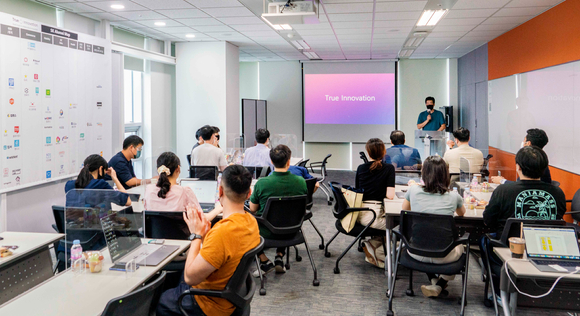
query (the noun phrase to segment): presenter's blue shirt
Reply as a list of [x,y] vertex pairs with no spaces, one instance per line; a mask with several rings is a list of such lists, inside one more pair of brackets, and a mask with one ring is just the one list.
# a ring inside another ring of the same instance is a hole
[[119,180],[126,190],[130,188],[126,183],[126,182],[136,177],[131,161],[126,159],[126,158],[121,151],[111,158],[112,159],[108,162],[108,166],[113,168],[115,171]]
[[65,185],[66,201],[66,207],[96,207],[98,206],[107,210],[111,208],[109,203],[114,203],[123,207],[127,202],[129,195],[115,190],[104,180],[100,179],[92,179],[84,189],[79,189],[75,190],[75,180],[67,181]]
[[403,144],[401,145],[394,145],[387,149],[386,155],[383,160],[383,162],[388,163],[395,165],[397,170],[402,169],[405,167],[411,167],[421,163],[421,158],[418,150]]
[[[422,130],[427,131],[437,131],[441,126],[442,125],[446,123],[443,113],[437,110],[433,110],[435,111],[431,114],[431,120],[424,126]],[[429,114],[427,111],[424,111],[419,114],[417,124],[421,124],[426,121]]]
[[[314,178],[313,177],[313,176],[309,174],[308,170],[304,167],[298,166],[290,166],[288,170],[290,173],[301,177],[305,179],[305,180]],[[270,175],[274,172],[272,171],[269,175]]]

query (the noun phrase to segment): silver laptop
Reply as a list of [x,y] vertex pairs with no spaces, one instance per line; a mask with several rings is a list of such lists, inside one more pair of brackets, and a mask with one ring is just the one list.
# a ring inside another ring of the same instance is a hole
[[558,272],[565,273],[575,271],[576,267],[580,267],[580,251],[575,229],[573,227],[557,226],[528,226],[524,225],[523,230],[526,243],[526,248],[528,260],[541,271],[546,272]]
[[113,263],[123,265],[134,258],[137,265],[152,266],[157,266],[171,254],[179,249],[179,246],[142,244],[139,234],[139,227],[134,215],[128,215],[114,213],[101,218],[101,224],[111,258]]
[[199,203],[202,209],[205,213],[212,211],[215,207],[216,194],[217,186],[217,181],[209,180],[200,180],[186,179],[182,179],[180,183],[181,186],[187,187],[191,188],[196,196]]

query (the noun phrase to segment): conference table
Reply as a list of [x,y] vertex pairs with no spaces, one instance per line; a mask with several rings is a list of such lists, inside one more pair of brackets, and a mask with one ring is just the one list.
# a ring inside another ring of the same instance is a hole
[[[392,283],[394,266],[396,259],[396,251],[393,251],[396,246],[394,242],[393,229],[399,224],[398,222],[402,208],[402,204],[405,199],[397,196],[397,192],[399,194],[406,192],[410,186],[404,185],[396,185],[395,190],[396,194],[393,200],[385,199],[383,200],[384,205],[386,225],[386,248],[387,252],[385,258],[386,258],[385,267],[388,281],[387,294],[388,294]],[[464,229],[474,229],[479,230],[483,229],[483,213],[484,209],[479,208],[470,209],[466,208],[466,213],[462,216],[455,216],[456,225]],[[480,197],[488,197],[483,195]]]
[[[190,245],[190,241],[172,240],[165,240],[165,245],[175,245],[180,247],[157,266],[142,266],[134,272],[111,271],[112,262],[107,248],[102,251],[104,258],[102,271],[98,273],[75,273],[70,269],[16,297],[0,307],[0,316],[29,315],[58,316],[73,316],[80,315],[87,316],[100,315],[109,301],[114,298],[127,294],[138,288],[153,276],[178,255],[186,251]],[[143,244],[147,243],[150,239],[142,239]]]
[[0,259],[0,305],[27,291],[31,288],[53,277],[54,275],[53,266],[49,246],[60,239],[64,238],[64,234],[50,233],[4,232],[0,234],[3,240],[0,240],[0,246],[18,246],[18,248],[12,251],[12,255]]

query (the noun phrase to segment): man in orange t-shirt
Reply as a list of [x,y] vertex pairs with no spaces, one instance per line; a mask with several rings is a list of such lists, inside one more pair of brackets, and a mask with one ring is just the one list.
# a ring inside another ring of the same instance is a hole
[[[252,176],[243,166],[235,165],[228,167],[224,170],[219,191],[219,200],[223,207],[223,219],[210,229],[211,225],[204,216],[201,210],[188,207],[188,211],[184,215],[184,219],[187,224],[192,235],[190,236],[191,244],[185,266],[184,279],[176,288],[168,290],[162,294],[157,309],[157,315],[161,316],[174,315],[182,315],[177,302],[179,295],[191,287],[202,289],[222,290],[234,273],[243,255],[258,245],[260,241],[259,229],[255,219],[251,214],[244,212],[244,201],[250,197],[250,188]],[[230,315],[235,311],[235,306],[225,299],[202,296],[196,296],[194,301],[188,295],[183,301],[183,305],[190,315],[209,315],[213,316]]]

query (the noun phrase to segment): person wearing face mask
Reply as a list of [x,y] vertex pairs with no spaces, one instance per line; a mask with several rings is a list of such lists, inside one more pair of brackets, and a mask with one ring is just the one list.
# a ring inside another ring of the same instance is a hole
[[227,162],[224,154],[222,150],[217,147],[218,143],[217,135],[219,135],[214,128],[209,126],[204,126],[201,130],[201,135],[205,143],[199,146],[198,146],[192,151],[191,158],[191,166],[217,166],[222,172],[227,166]]
[[[114,169],[109,167],[105,159],[99,155],[94,154],[87,157],[84,161],[83,166],[76,180],[67,181],[65,185],[65,193],[67,194],[66,205],[69,207],[83,207],[87,204],[93,206],[102,203],[105,198],[118,205],[131,205],[131,200],[119,180]],[[90,203],[91,197],[81,195],[79,190],[111,190],[106,195],[103,193],[98,197],[93,195],[92,199],[95,203]],[[118,187],[120,191],[113,191],[113,188],[104,180],[105,175],[109,175]],[[73,190],[78,190],[79,192],[69,192]]]
[[446,127],[446,122],[443,113],[439,111],[434,109],[435,101],[434,97],[429,96],[425,100],[427,110],[420,113],[417,123],[417,128],[426,131],[444,131]]
[[[159,176],[158,180],[156,184],[150,184],[146,186],[144,198],[144,205],[146,210],[162,212],[187,212],[187,206],[191,206],[197,209],[201,208],[196,196],[190,187],[183,187],[177,184],[181,172],[180,161],[176,154],[169,152],[163,152],[157,160],[157,169]],[[209,213],[204,214],[207,220],[212,221],[223,209],[217,207]]]
[[[541,129],[534,128],[527,130],[524,140],[521,144],[520,148],[531,146],[535,146],[542,149],[546,146],[549,140],[547,134]],[[545,168],[540,180],[545,183],[552,184],[552,180],[550,171],[549,167]],[[498,184],[502,184],[512,182],[508,180],[501,176],[495,176],[490,178],[492,183]]]
[[111,158],[108,164],[117,172],[117,175],[123,188],[128,189],[140,185],[142,180],[138,179],[135,174],[131,160],[132,159],[137,159],[141,157],[142,150],[144,142],[139,136],[131,135],[124,140],[123,145],[123,150],[121,151]]

